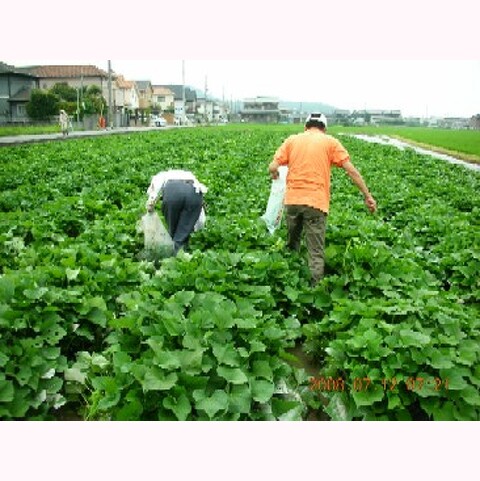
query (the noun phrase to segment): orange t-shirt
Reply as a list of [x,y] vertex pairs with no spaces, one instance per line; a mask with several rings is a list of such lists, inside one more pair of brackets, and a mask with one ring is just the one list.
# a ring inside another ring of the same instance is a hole
[[288,137],[276,152],[273,159],[280,165],[288,165],[287,186],[285,198],[285,205],[307,205],[321,210],[328,214],[330,198],[330,182],[331,166],[341,167],[343,163],[349,160],[349,155],[347,151],[337,139],[322,132],[308,130],[304,132]]

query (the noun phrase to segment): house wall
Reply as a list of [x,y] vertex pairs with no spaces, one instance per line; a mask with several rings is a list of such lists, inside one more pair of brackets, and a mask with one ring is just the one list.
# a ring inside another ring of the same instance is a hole
[[139,99],[138,104],[139,102],[139,108],[143,110],[150,108],[152,104],[152,90],[149,88],[145,90],[139,90]]
[[154,93],[152,97],[152,105],[156,108],[160,109],[163,111],[171,108],[175,106],[174,103],[174,96],[173,94],[169,95],[159,95]]
[[13,103],[8,101],[11,97],[13,97],[24,88],[32,89],[38,87],[34,78],[12,74],[5,75],[0,75],[0,123],[4,123],[12,121],[22,121],[29,120],[25,110],[25,102]]
[[[39,78],[39,84],[40,88],[47,90],[52,88],[55,84],[60,83],[67,83],[71,87],[76,88],[87,87],[93,85],[100,87],[103,91],[104,87],[108,93],[108,80],[104,78],[100,77],[83,77],[83,79],[80,77],[73,77],[65,78],[59,77],[57,78],[53,77],[51,78]],[[114,83],[112,80],[112,90],[114,87]]]
[[[124,108],[130,110],[135,110],[139,108],[139,102],[138,93],[136,87],[119,87],[117,84],[115,91],[113,92],[114,98],[114,107],[118,109]],[[107,101],[108,104],[108,98]]]
[[243,103],[244,104],[243,109],[240,111],[241,121],[263,123],[275,123],[279,122],[281,113],[279,107],[279,102],[273,98],[265,97],[258,97],[251,99],[245,99]]

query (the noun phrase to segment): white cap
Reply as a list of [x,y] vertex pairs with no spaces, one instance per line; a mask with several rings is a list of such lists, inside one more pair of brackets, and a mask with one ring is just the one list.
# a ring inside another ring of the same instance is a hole
[[310,121],[320,122],[324,124],[325,128],[327,127],[327,120],[326,116],[322,113],[316,112],[318,113],[310,113],[307,118],[306,121],[306,123]]

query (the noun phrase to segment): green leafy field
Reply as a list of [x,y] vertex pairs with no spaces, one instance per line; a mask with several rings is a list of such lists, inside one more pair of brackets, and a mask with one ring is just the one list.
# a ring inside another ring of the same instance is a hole
[[[259,218],[263,214],[271,187],[266,168],[274,151],[293,127],[234,126],[160,131],[0,149],[0,419],[228,420],[300,419],[329,417],[333,419],[389,419],[478,420],[480,415],[479,219],[478,195],[480,179],[477,173],[424,156],[341,137],[378,201],[380,210],[373,217],[364,209],[362,197],[341,170],[333,173],[331,210],[327,232],[327,273],[322,285],[311,291],[305,253],[292,254],[284,249],[285,227],[270,237]],[[156,265],[141,260],[143,241],[135,226],[144,212],[145,192],[153,173],[168,168],[189,168],[209,187],[207,228],[192,237],[192,258],[181,255]],[[293,361],[291,351],[301,345],[313,359],[318,371],[313,379]]]
[[334,126],[330,131],[334,133],[344,132],[347,133],[362,133],[370,135],[386,135],[412,141],[423,145],[436,147],[454,153],[462,153],[474,156],[480,162],[480,130],[460,130],[429,128],[415,127],[386,126],[372,127],[344,127]]
[[56,124],[52,125],[47,123],[46,125],[24,126],[0,126],[0,137],[5,136],[29,135],[36,134],[41,134],[60,133],[60,127]]

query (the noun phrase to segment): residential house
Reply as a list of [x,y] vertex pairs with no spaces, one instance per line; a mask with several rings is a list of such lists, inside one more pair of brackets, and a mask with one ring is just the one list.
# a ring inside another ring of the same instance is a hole
[[258,96],[254,98],[245,99],[243,102],[243,108],[240,112],[241,120],[245,122],[262,123],[278,123],[280,119],[281,113],[279,107],[279,102],[278,98]]
[[175,94],[173,91],[166,87],[158,85],[152,85],[153,92],[152,99],[152,108],[155,113],[160,113],[166,111],[173,111],[174,109]]
[[354,120],[354,124],[360,123],[362,118],[364,123],[376,125],[381,124],[396,124],[403,123],[403,119],[400,110],[370,110],[367,109],[363,110],[355,111],[351,114]]
[[21,122],[27,122],[29,119],[26,110],[26,105],[30,99],[31,90],[39,87],[38,79],[35,75],[18,70],[16,67],[0,62],[0,123]]
[[[18,69],[35,75],[39,78],[39,85],[41,89],[49,90],[56,84],[61,83],[66,83],[71,87],[76,89],[80,92],[85,88],[92,86],[97,86],[101,91],[108,105],[110,100],[109,83],[109,76],[107,72],[93,65],[42,65],[38,66],[21,67]],[[112,104],[115,105],[116,93],[117,88],[113,77],[111,84]]]
[[280,111],[279,118],[279,123],[287,124],[292,123],[294,123],[294,114],[292,110],[288,108],[282,107],[280,107],[279,110]]
[[447,118],[443,118],[439,123],[439,126],[443,128],[454,129],[467,129],[469,128],[470,120],[469,118],[457,117],[445,117]]
[[[195,90],[187,86],[175,84],[162,85],[174,93],[174,109],[176,117],[182,118],[183,115],[192,116],[197,113],[197,94]],[[183,105],[183,95],[185,95],[185,105]]]
[[139,95],[138,88],[136,82],[127,80],[121,75],[117,75],[115,79],[115,83],[116,87],[115,92],[114,105],[117,111],[130,112],[136,111],[139,107]]
[[139,95],[139,110],[144,111],[149,110],[152,106],[152,101],[153,89],[152,85],[150,81],[141,80],[137,80],[136,82]]
[[[66,83],[71,87],[79,89],[93,85],[98,86],[101,90],[104,97],[108,104],[109,99],[108,82],[108,73],[98,67],[91,65],[45,65],[41,66],[18,67],[17,70],[36,76],[39,80],[39,88],[48,90],[58,83]],[[114,82],[112,80],[112,88],[113,98],[115,98],[115,93],[113,92],[115,88]]]
[[220,112],[218,106],[216,106],[214,99],[205,99],[205,95],[201,93],[197,93],[197,115],[199,121],[205,121],[210,122],[218,120]]
[[330,126],[331,125],[348,125],[350,124],[352,119],[350,118],[351,114],[352,113],[348,110],[344,109],[335,109],[331,115],[327,116],[328,121]]

